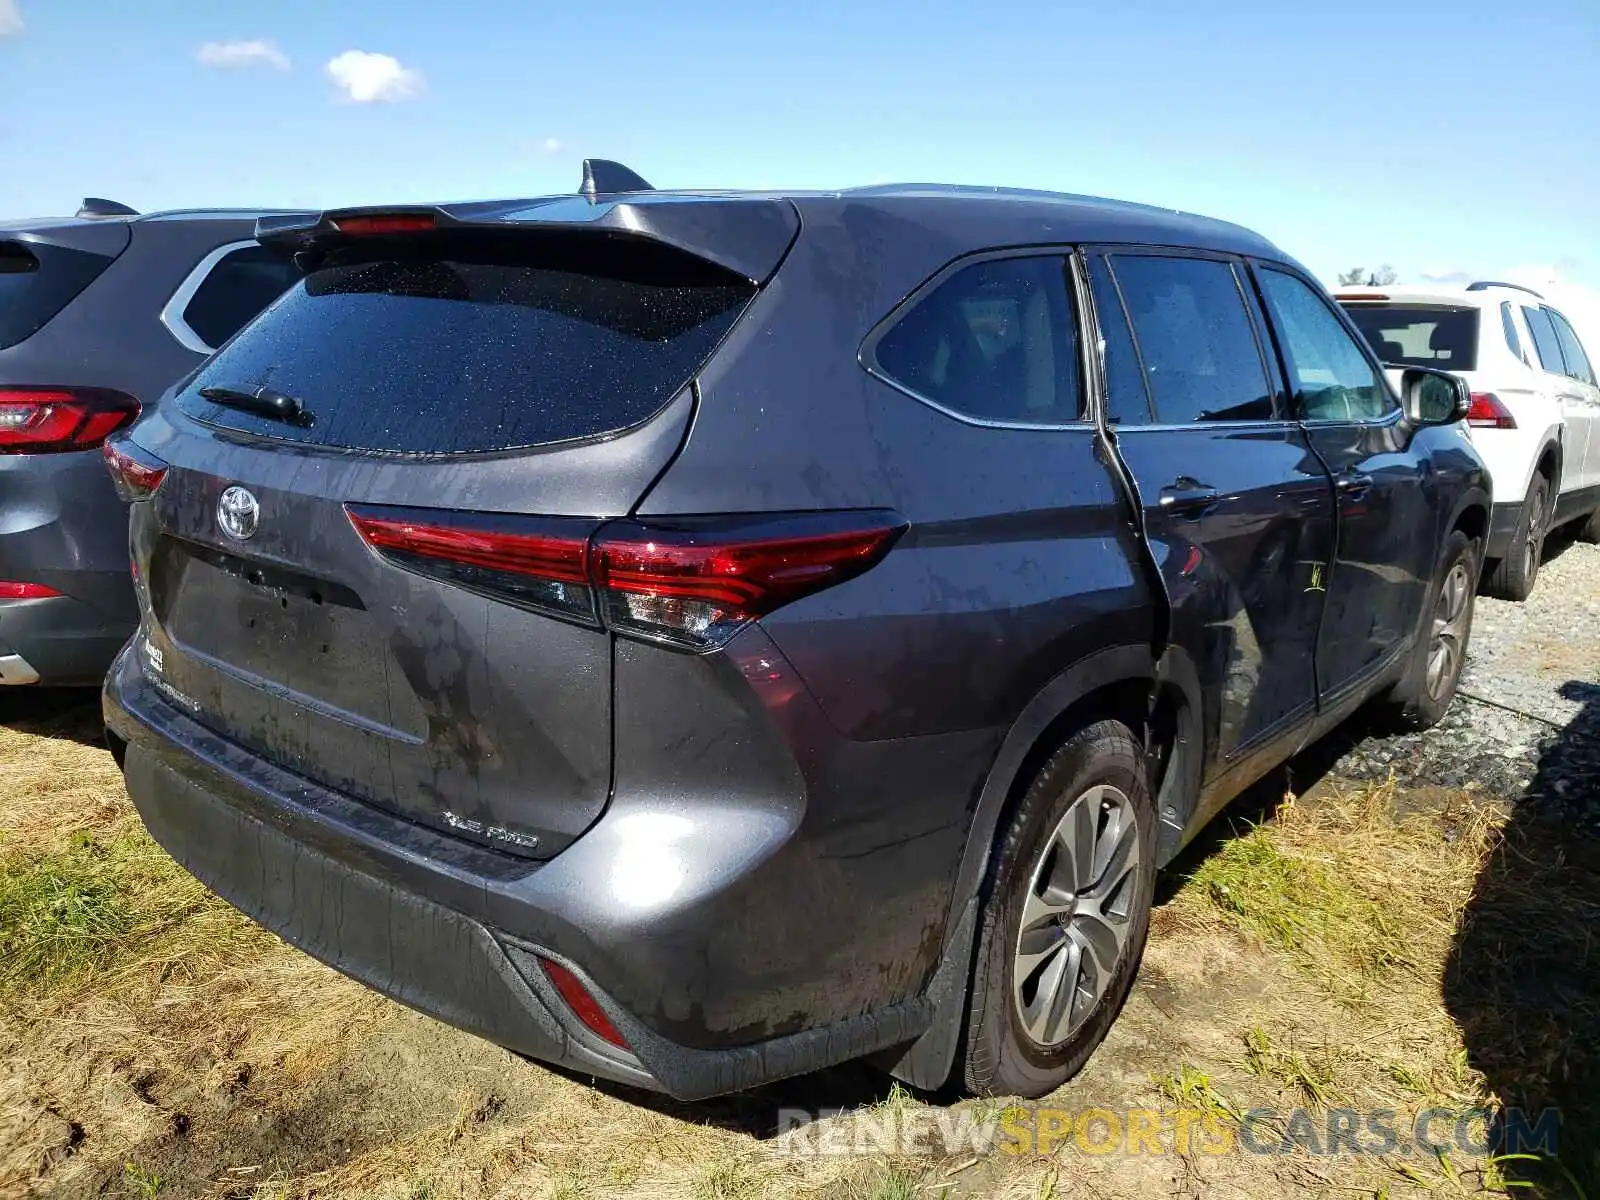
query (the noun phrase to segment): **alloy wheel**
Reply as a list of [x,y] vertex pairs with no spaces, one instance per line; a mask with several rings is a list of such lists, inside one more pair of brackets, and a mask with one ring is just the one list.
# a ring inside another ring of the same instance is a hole
[[1527,536],[1524,548],[1525,563],[1525,575],[1530,579],[1539,566],[1542,558],[1542,546],[1544,535],[1544,518],[1545,496],[1542,489],[1536,487],[1528,500],[1529,508],[1529,519]]
[[1434,615],[1427,667],[1426,682],[1429,694],[1435,700],[1441,699],[1457,677],[1463,663],[1469,628],[1468,612],[1472,585],[1466,562],[1459,560],[1452,565],[1441,587]]
[[1098,785],[1086,791],[1071,804],[1043,846],[1030,877],[1017,939],[1012,972],[1013,1001],[1028,1039],[1049,1049],[1067,1041],[1099,1003],[1123,954],[1130,930],[1130,909],[1141,853],[1134,809],[1126,794],[1111,785]]

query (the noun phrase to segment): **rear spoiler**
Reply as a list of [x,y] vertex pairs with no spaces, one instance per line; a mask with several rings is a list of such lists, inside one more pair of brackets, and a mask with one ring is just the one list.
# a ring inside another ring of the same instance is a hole
[[259,217],[255,237],[265,245],[308,256],[355,236],[419,236],[460,231],[577,233],[662,244],[717,265],[759,285],[771,278],[801,227],[797,211],[789,200],[725,195],[631,192],[612,195],[564,196],[460,204],[369,207],[331,210],[318,214],[288,214]]

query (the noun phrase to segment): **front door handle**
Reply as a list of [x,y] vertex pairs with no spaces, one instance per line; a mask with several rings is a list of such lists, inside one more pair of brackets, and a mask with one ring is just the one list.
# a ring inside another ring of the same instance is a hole
[[1372,475],[1356,472],[1347,472],[1336,477],[1335,483],[1338,494],[1354,499],[1361,499],[1371,487],[1374,481]]
[[1169,487],[1162,489],[1158,500],[1163,511],[1183,518],[1197,518],[1216,506],[1221,499],[1221,493],[1215,488],[1182,488]]

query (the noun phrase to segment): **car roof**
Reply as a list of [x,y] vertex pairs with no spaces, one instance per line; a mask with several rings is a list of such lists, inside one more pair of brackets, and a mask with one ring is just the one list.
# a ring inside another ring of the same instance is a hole
[[1524,286],[1490,281],[1468,285],[1436,284],[1414,285],[1365,286],[1346,285],[1332,289],[1335,298],[1342,302],[1450,304],[1467,307],[1491,307],[1508,300],[1529,304],[1547,303],[1541,294]]
[[262,217],[287,215],[302,211],[290,208],[209,208],[205,209],[178,209],[147,213],[95,216],[39,217],[12,219],[0,218],[0,229],[11,232],[24,232],[47,229],[56,230],[76,227],[172,221],[250,220]]

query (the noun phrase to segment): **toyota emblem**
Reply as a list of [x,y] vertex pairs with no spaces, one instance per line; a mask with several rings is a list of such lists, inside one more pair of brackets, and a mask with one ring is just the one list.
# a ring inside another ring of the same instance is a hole
[[258,529],[260,507],[257,498],[246,488],[235,485],[225,489],[220,496],[217,507],[217,520],[223,531],[231,538],[242,541],[252,537]]

